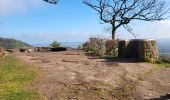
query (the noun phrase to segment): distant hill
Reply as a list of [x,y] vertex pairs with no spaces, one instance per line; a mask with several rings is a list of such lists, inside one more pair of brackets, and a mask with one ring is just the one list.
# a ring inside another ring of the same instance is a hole
[[159,53],[170,53],[170,39],[161,39],[157,40],[158,45]]
[[32,46],[28,44],[19,40],[8,38],[0,38],[0,47],[2,47],[6,49],[11,49],[23,47],[30,47]]

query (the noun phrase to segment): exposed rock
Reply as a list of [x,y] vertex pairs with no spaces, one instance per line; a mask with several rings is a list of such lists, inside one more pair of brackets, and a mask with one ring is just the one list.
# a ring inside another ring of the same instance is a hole
[[22,52],[34,52],[34,48],[30,48],[24,47],[25,48],[20,48],[19,51]]
[[36,52],[45,52],[50,51],[50,47],[35,47],[33,51]]

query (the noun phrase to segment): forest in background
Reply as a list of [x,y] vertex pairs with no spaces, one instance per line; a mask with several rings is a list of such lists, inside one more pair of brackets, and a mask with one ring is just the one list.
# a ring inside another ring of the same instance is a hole
[[2,47],[6,49],[11,49],[25,47],[30,47],[32,46],[27,43],[23,42],[19,40],[8,38],[0,38],[0,47]]

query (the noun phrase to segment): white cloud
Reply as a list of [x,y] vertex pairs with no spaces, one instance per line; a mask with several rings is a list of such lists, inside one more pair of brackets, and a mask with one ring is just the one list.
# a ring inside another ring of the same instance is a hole
[[[163,38],[170,38],[170,20],[162,20],[164,21],[150,22],[144,22],[136,23],[133,25],[132,26],[133,30],[134,28],[134,33],[138,34],[137,37],[138,38],[152,38],[156,39]],[[122,30],[118,33],[120,33],[120,36],[118,35],[119,38],[125,39],[134,38],[131,34],[126,31],[122,31]]]
[[165,26],[170,25],[170,20],[165,20],[158,22],[163,25],[167,25]]
[[4,15],[15,12],[21,12],[22,13],[28,10],[28,9],[36,7],[40,5],[42,1],[43,0],[0,0],[0,15]]

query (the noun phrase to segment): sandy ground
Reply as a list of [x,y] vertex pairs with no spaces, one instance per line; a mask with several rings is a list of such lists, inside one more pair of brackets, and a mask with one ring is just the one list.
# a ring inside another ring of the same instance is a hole
[[25,53],[15,52],[12,54],[27,64],[34,67],[38,68],[42,71],[42,75],[39,78],[33,85],[33,89],[37,90],[48,100],[134,100],[132,99],[139,100],[161,100],[159,99],[165,100],[163,96],[159,97],[165,93],[170,92],[170,68],[168,68],[146,75],[145,74],[150,72],[156,66],[148,63],[136,62],[132,60],[125,60],[107,59],[90,56],[86,55],[84,52],[80,51],[73,50],[69,50],[64,52],[58,52],[34,53],[36,52],[30,53]]

